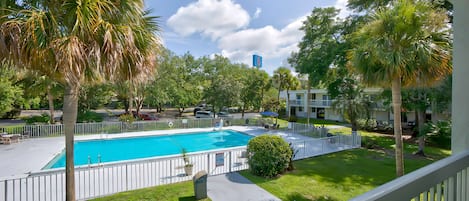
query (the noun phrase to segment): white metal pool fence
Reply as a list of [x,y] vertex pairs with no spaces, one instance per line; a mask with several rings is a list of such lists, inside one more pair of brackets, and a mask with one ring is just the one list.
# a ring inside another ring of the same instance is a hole
[[[183,158],[180,156],[170,156],[151,159],[141,160],[130,162],[121,162],[79,167],[75,169],[76,189],[76,195],[78,200],[84,200],[114,194],[120,192],[173,183],[190,180],[192,179],[192,175],[185,175]],[[62,168],[57,170],[48,170],[35,173],[31,173],[27,176],[13,179],[0,180],[0,201],[58,201],[65,200],[65,172]],[[248,169],[248,165],[246,155],[246,148],[242,147],[192,154],[188,154],[189,160],[193,165],[193,173],[204,170],[210,175],[216,175]],[[294,160],[297,160],[319,155],[355,148],[360,146],[360,136],[353,137],[349,135],[338,135],[330,137],[293,142],[292,145],[296,151]]]
[[[75,126],[75,135],[113,134],[128,132],[173,129],[196,128],[208,128],[215,127],[216,123],[220,121],[219,119],[178,119],[170,122],[154,121],[138,121],[130,124],[125,122],[109,122],[87,123],[77,123]],[[64,136],[64,129],[63,124],[41,124],[39,125],[24,125],[18,126],[0,127],[0,132],[5,132],[11,134],[26,134],[33,138],[42,137]],[[325,137],[327,133],[327,129],[310,125],[290,122],[288,128],[282,129],[312,137]],[[263,126],[266,124],[272,124],[272,120],[268,119],[224,119],[224,126]]]
[[[180,155],[150,159],[77,167],[75,171],[76,187],[76,195],[78,200],[84,200],[114,194],[120,192],[155,186],[190,180],[192,179],[192,175],[186,176],[184,170],[184,161]],[[63,169],[49,170],[31,173],[27,176],[20,176],[13,179],[0,180],[0,201],[58,201],[65,200],[65,173]],[[194,174],[199,171],[204,170],[210,175],[216,175],[248,169],[245,147],[239,147],[200,153],[188,154],[189,160],[193,165]],[[332,136],[291,142],[295,150],[295,160],[360,147],[362,138],[358,135],[336,135]],[[311,136],[327,135],[327,129],[301,124],[292,123],[288,126],[289,132],[296,132]],[[261,123],[251,119],[248,125],[256,125]],[[196,121],[191,125],[201,125],[203,121]],[[35,137],[52,136],[50,135],[39,135]]]

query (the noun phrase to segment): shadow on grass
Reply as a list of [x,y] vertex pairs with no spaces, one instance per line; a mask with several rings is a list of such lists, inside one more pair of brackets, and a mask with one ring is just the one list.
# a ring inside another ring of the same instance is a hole
[[308,198],[304,196],[299,193],[292,193],[287,195],[285,201],[338,201],[337,199],[324,196],[321,196],[317,198]]
[[195,196],[188,196],[186,197],[181,197],[177,200],[180,201],[196,201],[196,200]]

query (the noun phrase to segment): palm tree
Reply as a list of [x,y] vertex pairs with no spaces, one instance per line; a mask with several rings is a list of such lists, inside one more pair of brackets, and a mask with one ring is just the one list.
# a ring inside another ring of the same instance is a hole
[[[299,82],[297,78],[292,75],[290,69],[289,69],[285,67],[281,67],[274,71],[274,76],[273,74],[272,80],[275,86],[277,87],[278,91],[277,101],[280,103],[280,92],[283,90],[287,90],[287,101],[289,101],[289,90],[293,89],[297,89],[299,85]],[[288,117],[290,117],[290,113],[289,111]],[[276,122],[277,124],[277,120],[276,118]],[[290,111],[290,110],[291,109],[287,110]]]
[[403,152],[401,117],[401,87],[406,86],[432,82],[444,78],[452,69],[450,63],[450,42],[447,23],[447,18],[444,12],[432,8],[429,4],[422,1],[404,0],[398,0],[388,7],[371,14],[371,21],[354,33],[353,38],[355,46],[348,54],[350,65],[356,69],[362,76],[362,80],[368,84],[375,84],[387,86],[391,85],[394,122],[394,132],[396,144],[395,150],[396,158],[396,174],[401,177],[404,173]]
[[16,66],[50,75],[52,79],[64,84],[64,95],[63,117],[66,151],[66,199],[70,201],[75,200],[74,159],[73,151],[74,131],[77,113],[78,95],[81,83],[91,80],[120,79],[131,79],[142,78],[146,75],[151,75],[155,55],[155,51],[159,49],[159,40],[155,34],[159,29],[154,17],[147,16],[148,12],[144,11],[144,5],[142,0],[131,0],[127,1],[113,0],[108,1],[94,0],[84,1],[70,0],[22,0],[20,9],[11,9],[0,18],[0,60],[6,59],[12,61]]

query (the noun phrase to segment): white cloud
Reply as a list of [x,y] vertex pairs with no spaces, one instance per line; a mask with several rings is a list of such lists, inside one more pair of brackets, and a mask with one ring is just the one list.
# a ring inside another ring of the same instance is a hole
[[179,8],[177,12],[168,19],[167,24],[171,28],[177,33],[186,36],[196,33],[200,33],[205,36],[211,37],[212,40],[216,40],[220,37],[239,29],[245,27],[249,24],[250,17],[246,10],[243,9],[240,4],[236,4],[231,0],[199,0],[184,7]]
[[264,63],[269,60],[279,60],[278,64],[272,64],[278,66],[265,66],[268,72],[281,65],[284,60],[289,57],[292,51],[297,51],[297,45],[303,36],[303,32],[299,30],[306,17],[304,16],[292,22],[280,30],[271,26],[267,26],[256,29],[246,29],[221,37],[218,42],[218,46],[223,56],[227,57],[232,61],[245,63],[247,64],[251,64],[252,54],[258,54],[262,56]]
[[256,8],[256,10],[254,14],[253,19],[255,19],[259,17],[262,11],[262,9],[260,8]]
[[348,0],[336,0],[336,2],[334,6],[335,8],[340,9],[340,12],[338,16],[343,19],[350,15],[353,12],[347,8]]

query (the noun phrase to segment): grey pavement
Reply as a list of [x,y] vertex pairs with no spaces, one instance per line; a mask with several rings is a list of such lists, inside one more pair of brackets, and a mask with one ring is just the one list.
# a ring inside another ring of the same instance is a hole
[[9,145],[0,145],[0,179],[20,177],[26,175],[30,172],[35,172],[42,169],[52,159],[63,150],[65,142],[63,137],[49,137],[47,138],[38,138],[26,139],[17,143],[13,143]]
[[236,172],[222,175],[212,176],[207,179],[208,196],[211,200],[216,201],[280,201],[280,199],[274,196],[265,190],[256,185],[238,173]]

